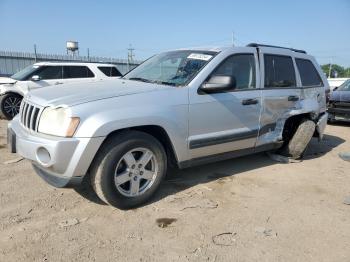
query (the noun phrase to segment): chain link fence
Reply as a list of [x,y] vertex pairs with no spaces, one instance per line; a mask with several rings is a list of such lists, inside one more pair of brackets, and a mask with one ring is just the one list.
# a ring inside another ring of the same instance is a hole
[[37,62],[75,62],[99,62],[106,63],[115,64],[120,72],[124,74],[132,69],[142,62],[134,60],[131,64],[125,59],[102,57],[90,56],[92,57],[84,56],[76,56],[66,55],[34,53],[24,52],[0,51],[0,76],[9,76],[19,71],[28,66]]

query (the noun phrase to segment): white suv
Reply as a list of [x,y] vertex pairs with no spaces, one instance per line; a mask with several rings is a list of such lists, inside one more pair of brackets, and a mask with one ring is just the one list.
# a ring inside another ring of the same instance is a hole
[[82,82],[89,82],[123,76],[114,65],[109,64],[93,63],[63,62],[40,62],[27,67],[9,78],[0,78],[0,115],[9,120],[13,118],[18,113],[23,96],[27,94],[30,90],[48,86],[58,85],[67,83]]

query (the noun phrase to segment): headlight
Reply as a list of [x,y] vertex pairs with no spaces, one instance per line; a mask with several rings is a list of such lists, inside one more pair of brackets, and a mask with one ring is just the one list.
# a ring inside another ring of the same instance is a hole
[[72,137],[74,134],[79,124],[80,120],[78,117],[72,117],[70,109],[62,107],[56,108],[48,107],[44,109],[41,115],[39,123],[38,131],[41,133],[57,136],[64,137]]

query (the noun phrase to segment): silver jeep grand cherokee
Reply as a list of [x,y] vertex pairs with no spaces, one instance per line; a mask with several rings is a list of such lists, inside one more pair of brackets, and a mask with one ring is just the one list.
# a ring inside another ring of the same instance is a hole
[[77,186],[84,178],[88,178],[97,194],[104,202],[119,208],[127,209],[143,204],[155,193],[166,173],[169,164],[182,168],[268,150],[277,150],[282,154],[294,158],[301,157],[312,136],[322,138],[327,119],[325,93],[328,83],[314,58],[301,50],[255,44],[251,44],[246,47],[234,47],[207,49],[186,49],[167,52],[154,56],[120,79],[99,82],[63,85],[59,88],[47,88],[31,92],[24,98],[19,114],[8,126],[8,142],[11,150],[32,161],[34,171],[49,183],[57,187]]

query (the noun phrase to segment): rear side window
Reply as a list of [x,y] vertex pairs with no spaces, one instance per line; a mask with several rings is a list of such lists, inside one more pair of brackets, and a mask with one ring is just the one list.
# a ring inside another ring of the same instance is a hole
[[300,76],[302,84],[303,87],[316,86],[323,86],[323,83],[316,69],[310,60],[304,59],[296,59],[296,62]]
[[35,72],[31,75],[37,75],[39,76],[41,80],[49,80],[58,79],[62,79],[62,67],[60,66],[42,66],[44,67],[40,67],[37,72]]
[[115,77],[122,76],[122,74],[118,71],[116,67],[109,67],[105,66],[107,67],[98,67],[99,70],[105,75],[109,77]]
[[228,58],[223,62],[217,68],[212,75],[217,76],[215,75],[233,76],[236,81],[236,90],[245,89],[250,89],[255,88],[256,84],[255,58],[253,54],[240,54],[238,55],[234,55]]
[[293,87],[297,86],[296,85],[295,71],[294,69],[293,62],[292,58],[287,56],[273,55],[264,55],[265,78],[264,86],[268,88]]
[[65,66],[63,67],[64,69],[63,78],[67,79],[68,78],[89,78],[94,77],[94,75],[93,73],[88,67],[84,66]]

